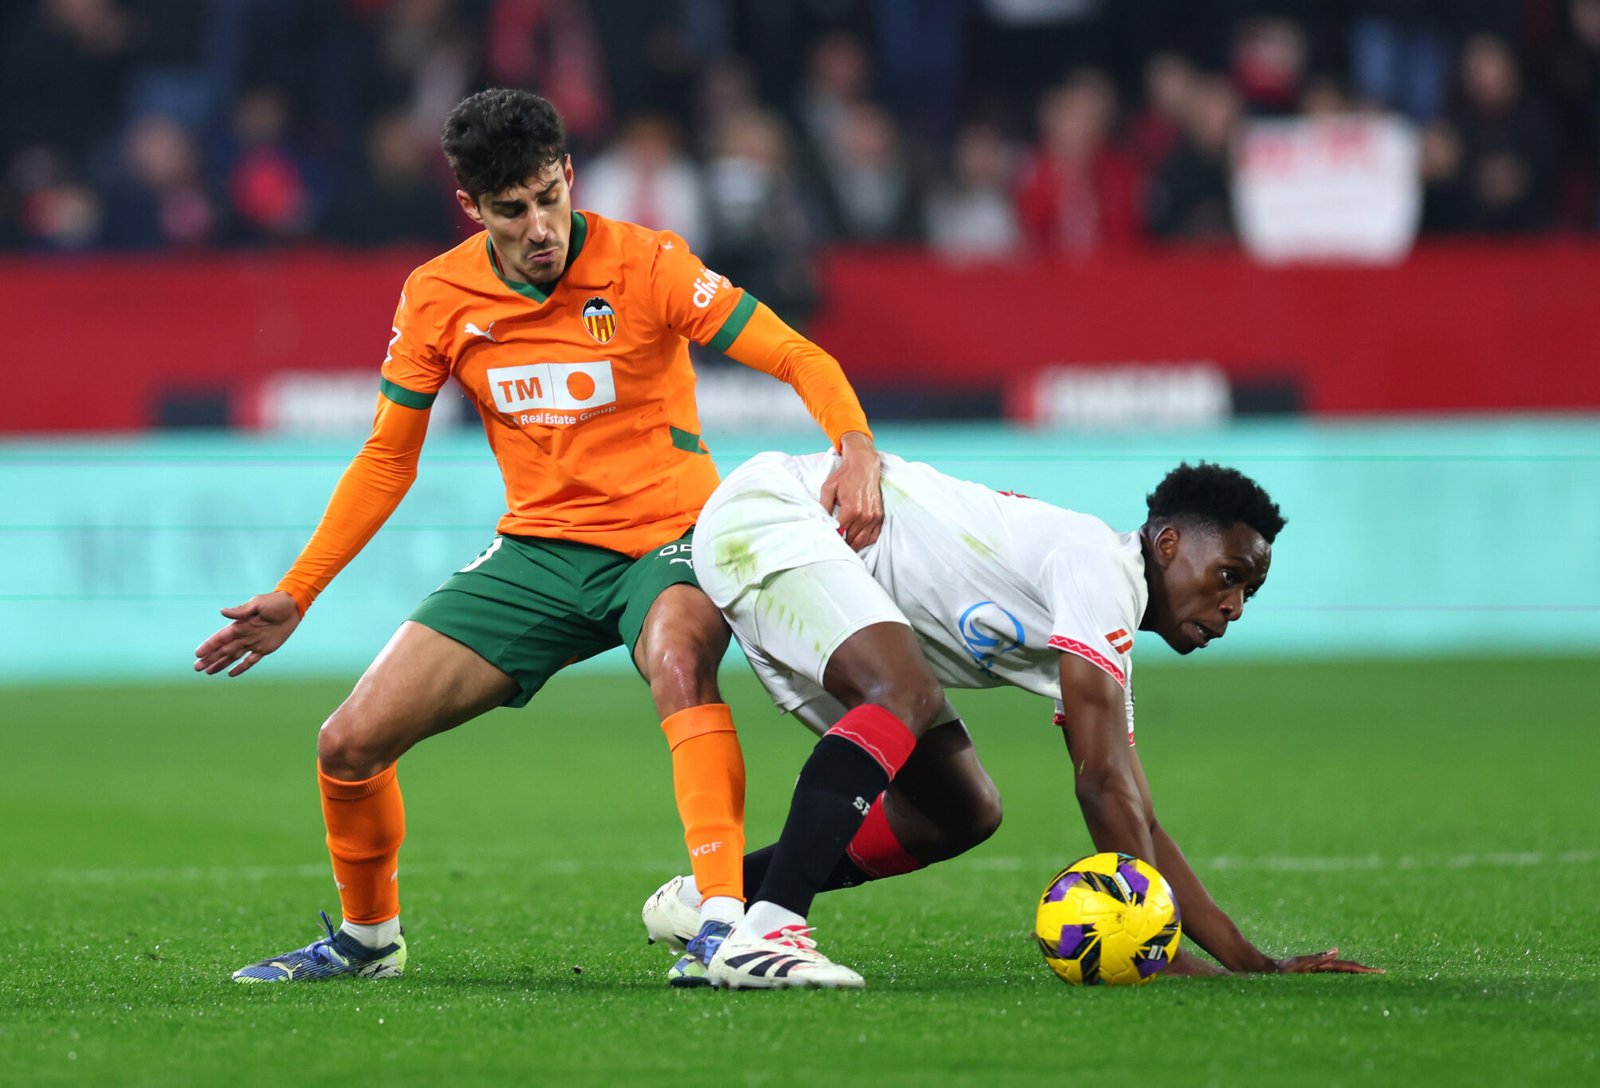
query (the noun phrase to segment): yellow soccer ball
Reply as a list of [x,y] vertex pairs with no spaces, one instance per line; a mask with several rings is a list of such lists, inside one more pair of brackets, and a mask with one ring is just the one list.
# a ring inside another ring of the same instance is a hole
[[1063,869],[1050,881],[1038,904],[1035,934],[1048,966],[1063,980],[1074,985],[1135,985],[1145,983],[1165,969],[1180,947],[1181,928],[1178,908],[1167,882],[1152,865],[1126,854],[1104,852],[1084,858]]

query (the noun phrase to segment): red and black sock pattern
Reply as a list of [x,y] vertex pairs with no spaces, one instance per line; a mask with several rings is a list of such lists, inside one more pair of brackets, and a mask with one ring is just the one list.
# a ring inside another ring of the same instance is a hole
[[766,900],[802,916],[808,915],[814,897],[826,884],[875,799],[880,795],[914,749],[916,738],[902,721],[881,707],[869,704],[852,709],[819,741],[800,774],[786,821],[754,900]]

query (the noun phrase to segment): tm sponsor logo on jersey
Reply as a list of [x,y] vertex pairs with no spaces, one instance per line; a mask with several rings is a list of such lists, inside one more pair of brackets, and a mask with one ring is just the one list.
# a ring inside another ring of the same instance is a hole
[[694,282],[693,302],[696,308],[703,309],[707,308],[719,290],[730,282],[724,277],[712,271],[708,268],[702,267],[700,277]]
[[1023,626],[1014,615],[994,602],[986,600],[971,605],[959,616],[958,629],[966,649],[978,665],[987,672],[996,658],[1010,651],[1021,648],[1024,644]]
[[567,424],[584,420],[613,410],[617,399],[613,372],[609,360],[578,363],[546,363],[487,369],[486,376],[496,409],[511,416],[520,424]]

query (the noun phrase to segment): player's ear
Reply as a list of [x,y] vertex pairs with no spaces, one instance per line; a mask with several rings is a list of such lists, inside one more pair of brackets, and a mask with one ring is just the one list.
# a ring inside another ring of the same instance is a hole
[[1181,533],[1177,526],[1168,523],[1156,533],[1153,539],[1154,550],[1158,564],[1163,570],[1167,569],[1177,556],[1181,537]]
[[571,153],[564,155],[562,168],[563,174],[568,188],[570,189],[574,180],[574,173],[572,161]]
[[485,224],[475,199],[462,189],[455,190],[455,196],[459,205],[467,216],[480,226]]

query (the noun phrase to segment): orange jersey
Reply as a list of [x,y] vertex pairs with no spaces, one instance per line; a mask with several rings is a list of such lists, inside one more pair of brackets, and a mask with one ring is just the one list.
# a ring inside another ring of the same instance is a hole
[[687,531],[718,479],[701,438],[686,337],[703,344],[734,337],[747,319],[755,300],[705,268],[679,236],[575,212],[568,268],[549,293],[500,279],[486,233],[476,236],[416,270],[406,282],[383,372],[383,393],[400,404],[424,407],[452,374],[475,403],[505,480],[508,513],[499,522],[499,532],[574,540],[637,556]]
[[703,265],[679,236],[575,211],[566,270],[548,292],[501,278],[487,233],[480,233],[415,270],[405,283],[382,371],[380,406],[372,437],[347,473],[310,544],[278,587],[292,593],[303,610],[391,513],[415,474],[426,409],[451,375],[473,399],[505,481],[507,510],[497,528],[504,533],[571,540],[637,556],[678,537],[691,526],[719,479],[701,437],[687,340],[709,346],[793,384],[835,445],[847,430],[867,431],[866,419],[835,361],[787,327],[752,297]]

